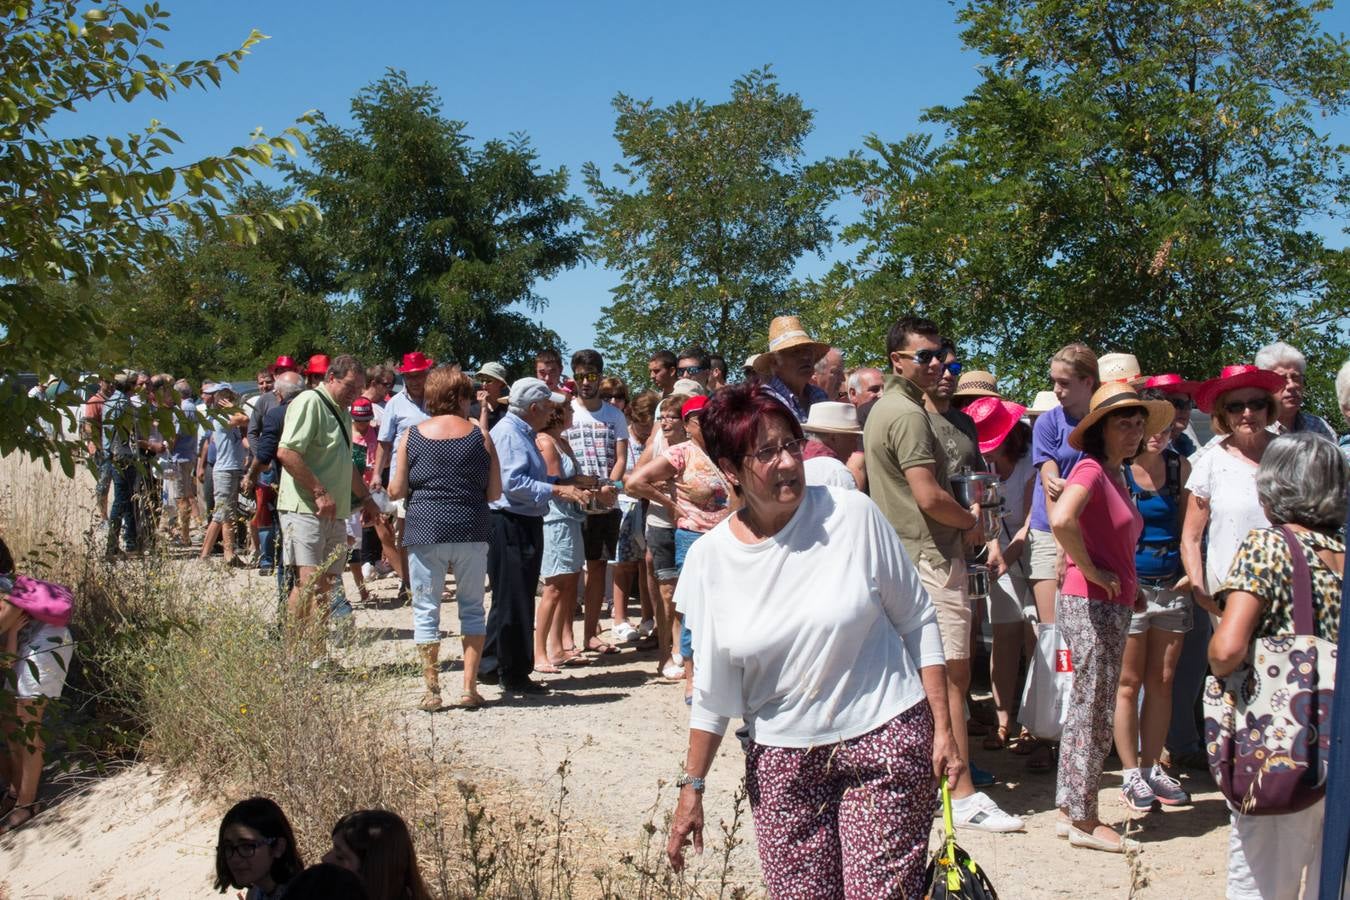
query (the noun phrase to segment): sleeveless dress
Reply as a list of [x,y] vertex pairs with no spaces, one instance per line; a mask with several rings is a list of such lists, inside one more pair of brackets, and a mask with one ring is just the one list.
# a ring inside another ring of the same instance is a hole
[[490,459],[481,432],[476,428],[461,438],[432,439],[425,437],[417,427],[411,427],[408,440],[409,490],[404,537],[406,547],[448,543],[486,542],[489,538],[489,514],[486,496]]
[[[549,502],[548,510],[544,518],[544,549],[540,574],[542,578],[579,573],[586,567],[582,531],[582,523],[586,514],[577,503],[552,498]],[[576,462],[569,454],[560,454],[561,482],[575,477],[577,470]]]

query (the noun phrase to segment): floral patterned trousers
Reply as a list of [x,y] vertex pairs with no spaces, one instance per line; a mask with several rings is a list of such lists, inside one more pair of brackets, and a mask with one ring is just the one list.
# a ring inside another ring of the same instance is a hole
[[763,875],[772,900],[870,900],[919,898],[922,894],[928,839],[937,802],[932,760],[934,724],[929,704],[924,699],[875,730],[835,744],[809,748],[772,747],[750,742],[746,761],[747,783]]
[[1069,647],[1073,669],[1073,682],[1069,708],[1063,725],[1057,779],[1056,803],[1074,822],[1097,819],[1099,785],[1104,763],[1113,739],[1113,717],[1125,646],[1132,614],[1132,606],[1061,594],[1056,600],[1056,621]]

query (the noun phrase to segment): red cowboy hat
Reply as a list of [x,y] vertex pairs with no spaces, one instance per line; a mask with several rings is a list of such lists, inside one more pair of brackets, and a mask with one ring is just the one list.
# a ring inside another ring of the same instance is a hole
[[286,355],[282,355],[277,357],[275,362],[271,365],[270,369],[273,374],[277,374],[288,371],[297,372],[299,371],[298,363],[292,358]]
[[1006,438],[1027,411],[1022,405],[993,396],[983,396],[964,407],[964,412],[971,417],[975,424],[978,438],[978,446],[981,453],[986,454],[993,452]]
[[706,406],[709,401],[709,397],[702,395],[695,395],[684,401],[681,407],[680,414],[682,419],[686,419],[692,414],[696,412],[701,412]]
[[310,357],[307,363],[303,374],[308,375],[325,375],[329,367],[330,363],[329,357],[324,354],[315,354]]
[[1195,406],[1203,412],[1211,414],[1219,396],[1230,391],[1247,387],[1255,387],[1273,395],[1277,394],[1285,387],[1286,379],[1277,373],[1250,365],[1232,365],[1224,367],[1219,376],[1203,382],[1195,395]]
[[1202,383],[1183,379],[1180,375],[1173,373],[1150,376],[1142,387],[1147,388],[1155,388],[1171,394],[1182,394],[1194,398]]
[[396,370],[402,374],[413,374],[427,371],[434,367],[435,361],[418,350],[404,354],[401,365]]

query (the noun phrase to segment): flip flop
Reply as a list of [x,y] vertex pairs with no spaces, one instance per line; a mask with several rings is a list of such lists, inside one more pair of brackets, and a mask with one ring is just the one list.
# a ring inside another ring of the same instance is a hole
[[597,655],[605,655],[618,654],[620,651],[618,647],[612,644],[600,642],[599,646],[594,646],[589,644],[584,652]]
[[534,667],[534,672],[544,674],[561,674],[561,669],[556,665],[551,664],[543,665],[536,664]]
[[586,658],[580,651],[566,656],[559,662],[552,663],[553,665],[563,667],[583,667],[591,664],[591,660]]

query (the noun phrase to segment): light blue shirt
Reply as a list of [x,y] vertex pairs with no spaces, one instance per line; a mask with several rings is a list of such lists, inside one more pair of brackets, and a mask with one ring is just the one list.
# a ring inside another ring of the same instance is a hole
[[774,376],[771,380],[761,386],[790,410],[800,423],[804,424],[807,420],[809,407],[814,403],[826,401],[830,399],[822,388],[812,383],[808,383],[806,387],[806,402],[804,406],[801,400],[778,376]]
[[177,430],[170,457],[172,462],[189,462],[195,460],[198,452],[198,441],[196,427],[197,408],[193,400],[185,398],[180,403],[180,415],[176,421],[175,426]]
[[244,471],[245,454],[243,443],[243,435],[238,427],[230,426],[218,426],[213,433],[211,439],[215,449],[214,470],[220,472]]
[[543,516],[547,513],[553,482],[546,465],[535,443],[535,433],[525,421],[514,412],[508,412],[491,430],[490,434],[497,451],[501,476],[502,493],[499,499],[491,503],[489,508],[524,516]]
[[396,474],[397,450],[398,443],[408,429],[430,418],[423,407],[412,400],[405,389],[396,394],[387,402],[381,415],[377,441],[393,444],[390,454],[390,482]]

